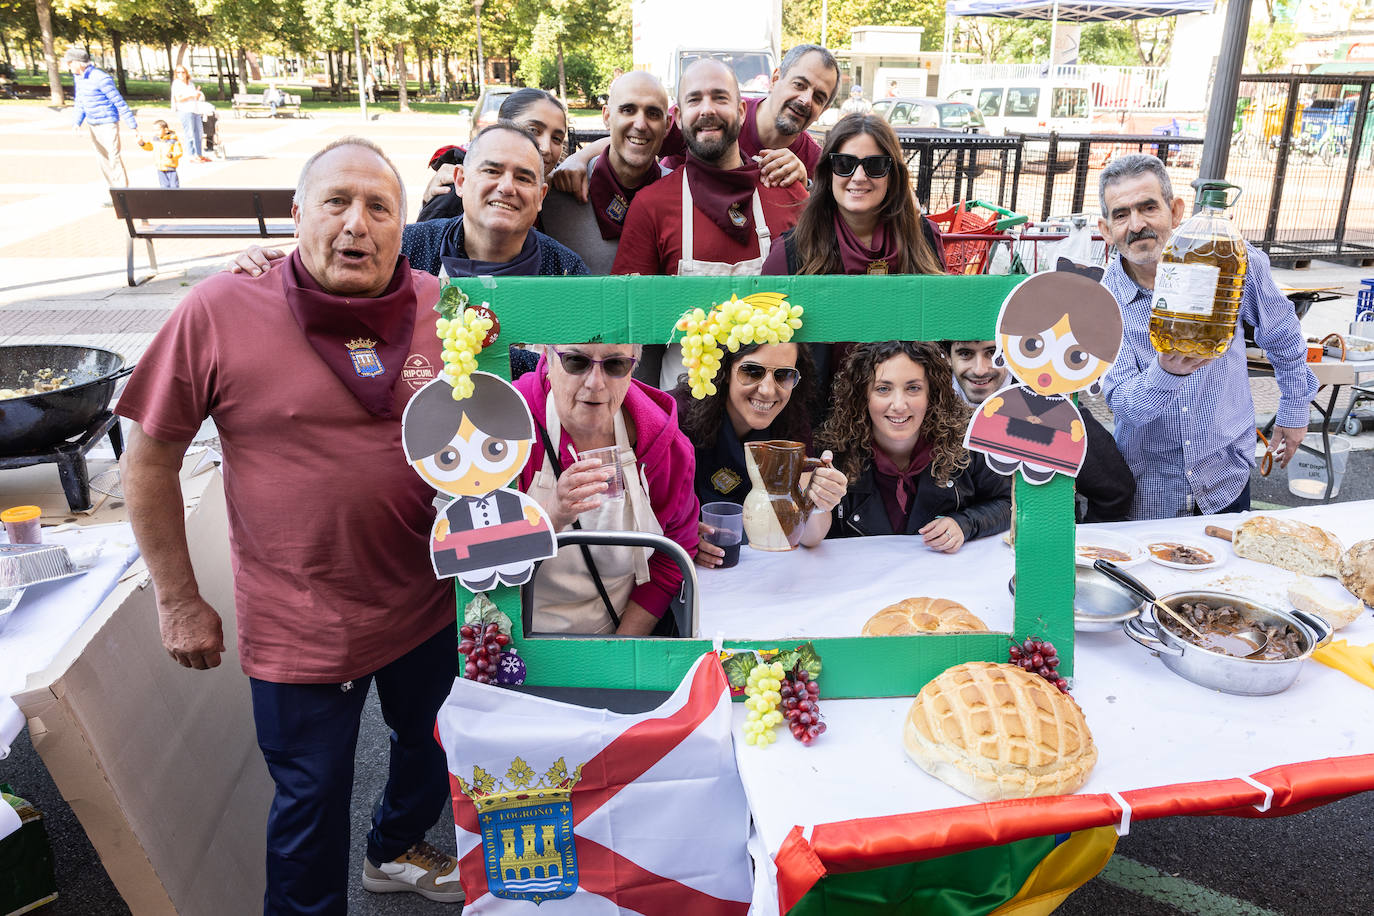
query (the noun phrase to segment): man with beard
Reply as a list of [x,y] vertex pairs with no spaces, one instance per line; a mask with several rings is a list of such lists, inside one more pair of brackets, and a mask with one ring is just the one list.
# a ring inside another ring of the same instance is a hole
[[[1255,454],[1255,416],[1239,322],[1230,349],[1214,359],[1191,358],[1178,352],[1156,353],[1148,334],[1156,272],[1166,239],[1184,217],[1184,201],[1173,196],[1168,174],[1157,157],[1136,153],[1114,160],[1100,175],[1101,234],[1117,248],[1102,281],[1121,307],[1125,335],[1119,356],[1104,379],[1106,400],[1115,415],[1117,442],[1137,481],[1132,519],[1244,511],[1250,508],[1250,476]],[[1273,443],[1281,464],[1286,466],[1306,435],[1310,401],[1319,386],[1305,362],[1306,342],[1291,303],[1274,284],[1267,256],[1247,243],[1248,268],[1243,282],[1240,318],[1255,328],[1254,340],[1266,352],[1280,390]]]
[[[1109,431],[1086,409],[1081,409],[1081,416],[1087,440],[1084,462],[1075,480],[1077,522],[1123,521],[1127,518],[1135,491],[1135,482]],[[1007,382],[1008,370],[996,356],[996,342],[992,340],[941,341],[941,346],[950,361],[957,393],[970,405],[980,405]]]
[[[789,50],[774,76],[769,93],[764,99],[744,99],[745,111],[738,137],[740,152],[745,159],[758,161],[764,181],[769,186],[783,186],[810,178],[820,157],[821,148],[806,131],[832,101],[839,81],[838,65],[833,55],[821,45],[803,44]],[[580,200],[587,197],[587,166],[592,157],[603,152],[608,142],[603,140],[590,144],[567,158],[549,179],[555,188],[574,193]],[[674,170],[684,163],[689,144],[675,120],[662,143],[664,166]]]
[[632,72],[615,79],[603,110],[603,121],[611,133],[609,151],[593,160],[589,169],[590,201],[581,202],[572,194],[552,189],[543,202],[542,219],[544,231],[579,254],[593,275],[610,274],[631,203],[636,195],[668,172],[659,165],[658,154],[669,124],[667,95],[658,79],[644,72]]
[[686,165],[639,193],[629,211],[612,272],[618,274],[701,276],[758,275],[772,243],[796,222],[807,194],[798,183],[782,189],[764,186],[758,164],[743,158],[738,141],[746,112],[733,71],[719,61],[703,59],[690,66],[681,77],[676,119],[688,146]]

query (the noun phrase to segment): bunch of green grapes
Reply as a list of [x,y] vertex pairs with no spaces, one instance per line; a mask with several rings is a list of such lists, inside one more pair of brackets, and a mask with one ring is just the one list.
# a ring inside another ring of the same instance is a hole
[[476,358],[493,323],[490,318],[479,315],[475,309],[464,309],[452,320],[441,317],[436,321],[436,334],[443,342],[443,373],[453,387],[453,399],[461,400],[471,396],[474,389],[470,376],[477,366]]
[[781,697],[780,689],[785,670],[781,663],[757,663],[748,674],[745,690],[746,696],[745,705],[749,710],[743,729],[745,744],[763,747],[776,741],[775,727],[783,721],[783,714],[777,710]]
[[729,301],[715,305],[709,313],[700,308],[693,309],[680,318],[676,326],[682,333],[683,362],[688,371],[688,378],[692,396],[698,400],[716,393],[715,378],[719,371],[724,352],[722,346],[735,353],[744,344],[774,344],[790,342],[795,330],[801,328],[802,306],[787,305],[784,295],[773,293],[759,293],[740,299],[732,295]]

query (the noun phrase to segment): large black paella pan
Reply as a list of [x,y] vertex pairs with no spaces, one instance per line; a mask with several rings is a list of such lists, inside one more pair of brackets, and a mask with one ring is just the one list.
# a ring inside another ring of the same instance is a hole
[[116,381],[132,372],[134,366],[125,366],[124,357],[114,351],[91,347],[47,344],[0,346],[0,389],[18,390],[35,386],[35,381],[46,375],[65,377],[68,383],[58,389],[25,396],[0,399],[0,456],[7,457],[50,449],[85,431],[108,406],[114,392]]

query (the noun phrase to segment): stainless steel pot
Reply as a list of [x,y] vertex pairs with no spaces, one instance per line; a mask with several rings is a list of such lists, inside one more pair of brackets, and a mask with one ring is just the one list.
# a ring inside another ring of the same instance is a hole
[[1334,629],[1319,616],[1296,610],[1286,611],[1263,605],[1232,594],[1212,591],[1176,592],[1160,599],[1175,608],[1186,602],[1226,603],[1241,609],[1257,624],[1270,626],[1289,625],[1298,631],[1302,645],[1302,652],[1294,658],[1274,660],[1240,658],[1200,647],[1186,641],[1158,623],[1152,606],[1140,616],[1126,621],[1123,626],[1128,636],[1141,645],[1158,653],[1165,666],[1175,673],[1197,684],[1227,693],[1252,696],[1276,694],[1288,688],[1298,676],[1303,662],[1319,647],[1330,641]]
[[[1126,620],[1138,616],[1144,609],[1147,603],[1105,578],[1090,567],[1078,567],[1075,574],[1074,619],[1074,630],[1082,632],[1102,632],[1118,630]],[[1015,596],[1015,575],[1008,583],[1010,593]]]

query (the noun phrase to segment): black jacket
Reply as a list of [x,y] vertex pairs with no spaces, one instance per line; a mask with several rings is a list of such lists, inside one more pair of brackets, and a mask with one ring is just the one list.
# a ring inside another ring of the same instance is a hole
[[1084,424],[1087,446],[1084,462],[1076,478],[1076,505],[1078,521],[1087,523],[1126,520],[1131,508],[1136,488],[1136,481],[1118,448],[1111,432],[1101,425],[1085,406],[1080,405],[1080,413]]
[[944,487],[933,478],[929,467],[918,476],[915,503],[909,512],[905,530],[897,533],[892,530],[882,497],[878,490],[872,463],[868,464],[855,482],[851,484],[835,511],[828,537],[874,536],[900,534],[913,535],[938,516],[947,516],[957,521],[967,541],[1008,530],[1011,517],[1011,478],[996,473],[988,468],[981,454],[971,453],[971,464]]

